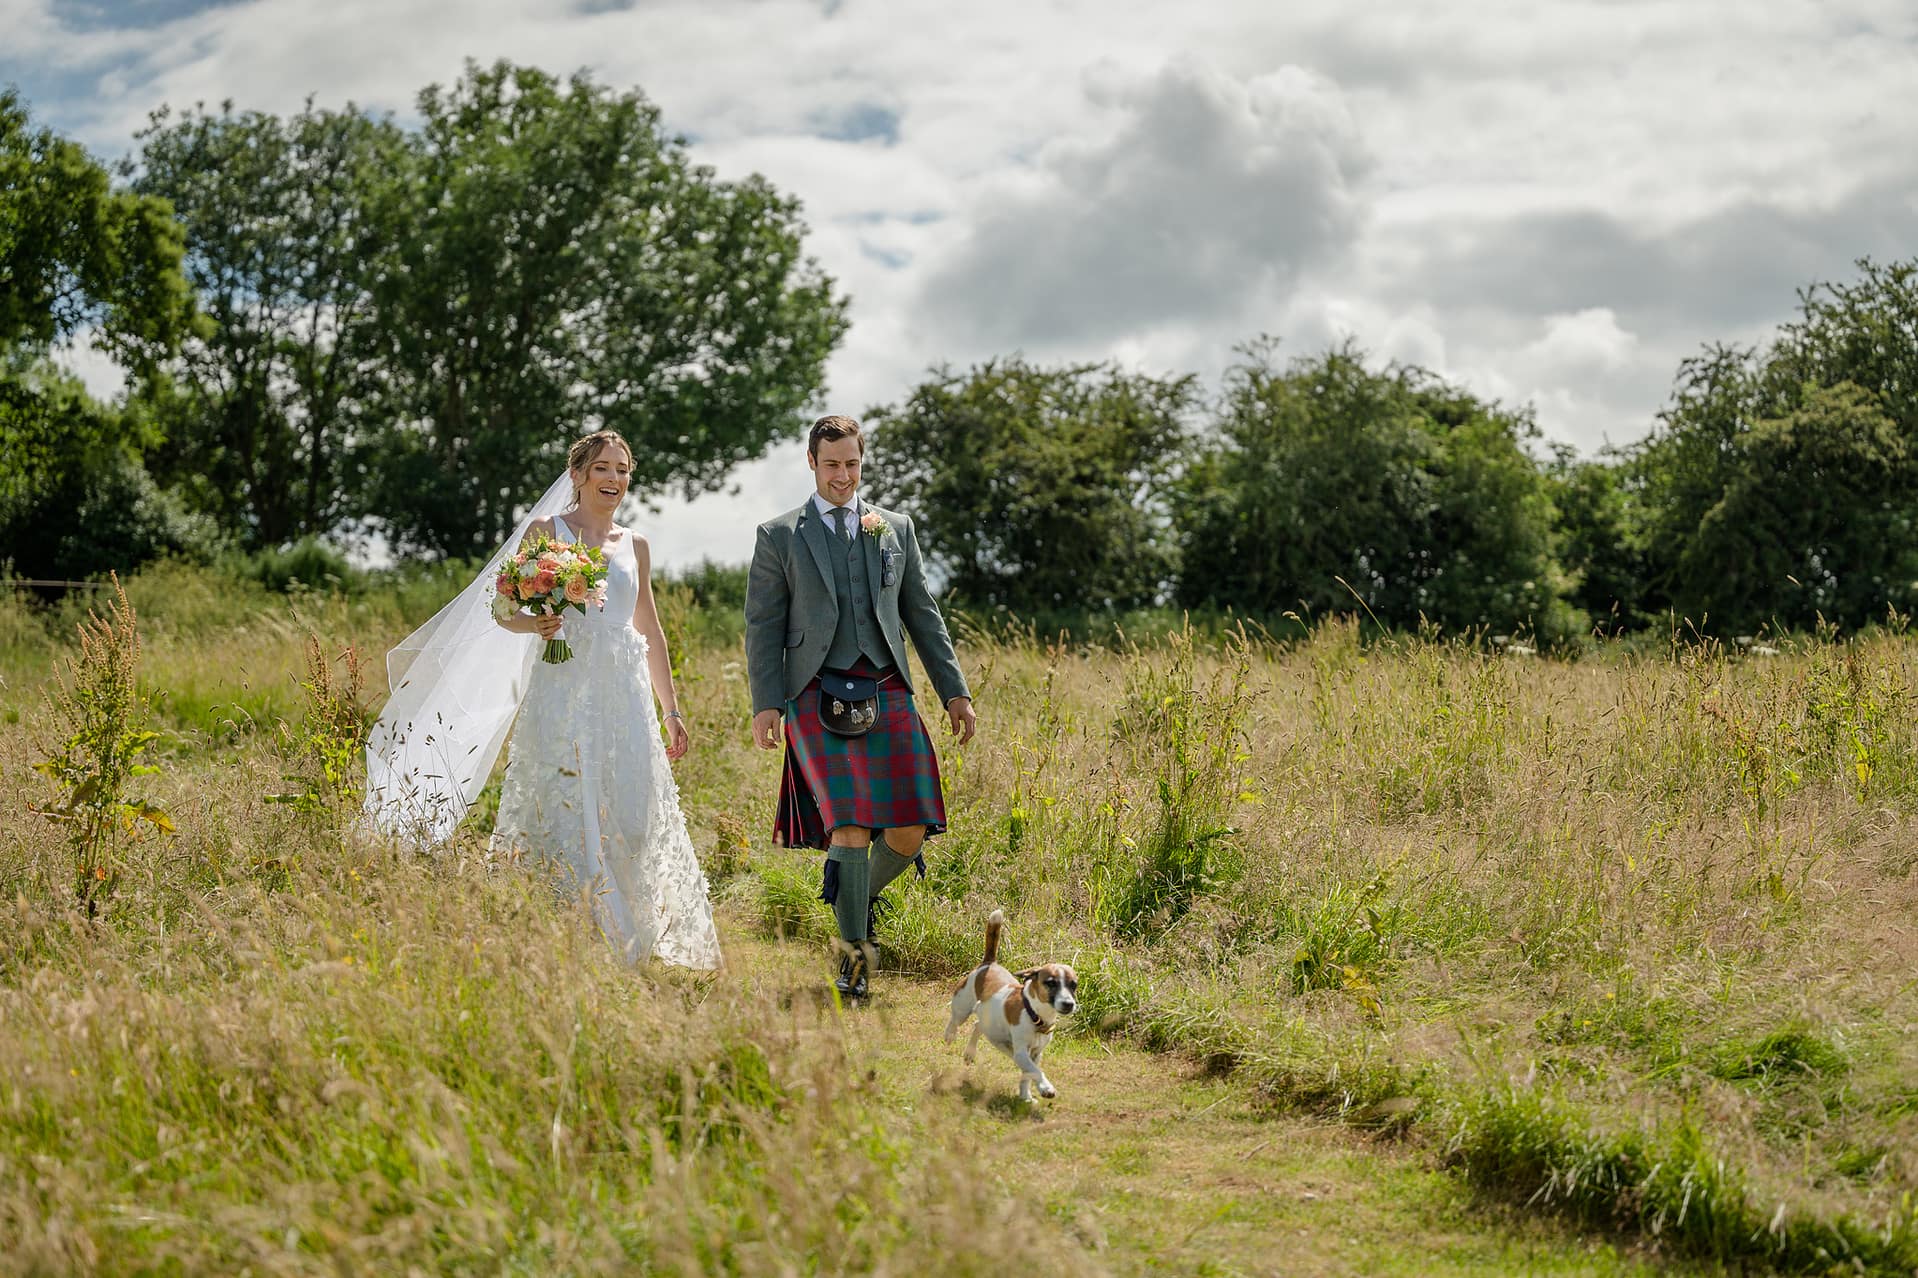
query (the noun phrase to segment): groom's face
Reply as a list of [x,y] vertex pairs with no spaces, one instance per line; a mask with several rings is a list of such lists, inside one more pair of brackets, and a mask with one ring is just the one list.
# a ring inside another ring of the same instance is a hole
[[845,505],[853,499],[859,482],[862,457],[861,453],[862,441],[857,438],[820,441],[814,454],[809,455],[809,464],[813,469],[818,493],[828,502],[835,505]]

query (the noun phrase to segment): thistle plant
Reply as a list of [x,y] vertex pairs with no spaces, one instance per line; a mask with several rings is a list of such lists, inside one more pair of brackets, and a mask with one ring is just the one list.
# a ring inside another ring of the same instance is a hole
[[124,847],[136,839],[175,832],[171,818],[151,801],[129,794],[131,783],[160,769],[140,761],[157,734],[145,727],[149,708],[136,683],[141,652],[136,614],[116,576],[105,617],[91,611],[77,629],[78,647],[54,671],[55,687],[45,695],[59,741],[34,768],[53,782],[58,795],[52,802],[33,806],[33,811],[63,828],[73,853],[77,902],[89,918],[96,916],[100,902],[116,886]]

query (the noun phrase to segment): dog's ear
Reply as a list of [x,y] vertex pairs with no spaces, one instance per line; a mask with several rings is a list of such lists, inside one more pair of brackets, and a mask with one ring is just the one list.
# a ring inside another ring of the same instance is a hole
[[1038,972],[1039,968],[1031,968],[1013,973],[1013,978],[1022,985],[1031,980]]

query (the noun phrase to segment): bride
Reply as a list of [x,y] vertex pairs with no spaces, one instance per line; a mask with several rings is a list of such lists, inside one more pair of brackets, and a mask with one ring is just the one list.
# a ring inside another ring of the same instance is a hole
[[[669,762],[685,755],[691,741],[676,702],[668,655],[650,584],[650,554],[644,539],[614,521],[631,479],[632,452],[618,433],[602,430],[574,442],[563,474],[461,596],[388,655],[393,695],[368,740],[368,814],[380,829],[431,844],[451,835],[485,783],[510,726],[514,732],[491,850],[546,860],[589,895],[596,922],[630,962],[653,956],[683,967],[714,968],[721,959],[706,886],[686,827]],[[608,565],[605,607],[568,614],[562,625],[574,657],[557,665],[533,661],[538,642],[562,630],[560,618],[516,613],[496,621],[487,598],[502,562],[530,537],[541,536],[600,548]]]

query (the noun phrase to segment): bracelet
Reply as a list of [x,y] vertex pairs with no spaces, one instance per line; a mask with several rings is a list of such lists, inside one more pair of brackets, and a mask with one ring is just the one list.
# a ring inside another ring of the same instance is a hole
[[667,719],[678,718],[684,719],[683,716],[679,711],[676,710],[668,713],[663,717]]

